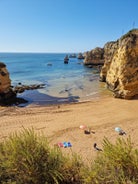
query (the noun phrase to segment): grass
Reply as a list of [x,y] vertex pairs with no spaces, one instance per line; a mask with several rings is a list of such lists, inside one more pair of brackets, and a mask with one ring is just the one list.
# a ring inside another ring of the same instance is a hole
[[138,150],[133,148],[130,136],[126,141],[122,138],[117,139],[115,144],[113,144],[106,138],[104,138],[103,143],[103,151],[99,153],[94,161],[88,167],[82,160],[78,155],[74,153],[70,156],[64,156],[60,148],[57,147],[51,148],[47,140],[44,136],[36,134],[33,129],[26,130],[26,129],[18,134],[17,133],[10,135],[8,139],[0,143],[0,184],[138,184]]

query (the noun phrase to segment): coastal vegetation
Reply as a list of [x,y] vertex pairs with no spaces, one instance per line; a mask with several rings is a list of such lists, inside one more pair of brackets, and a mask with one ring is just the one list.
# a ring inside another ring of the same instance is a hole
[[52,147],[45,136],[43,135],[36,134],[33,129],[25,129],[19,133],[15,133],[11,135],[4,141],[0,143],[0,184],[64,184],[107,184],[105,183],[112,184],[124,184],[128,183],[130,184],[134,184],[138,183],[138,150],[133,148],[133,144],[129,136],[125,141],[122,136],[116,140],[115,144],[113,144],[106,138],[104,138],[103,143],[103,148],[101,152],[97,152],[97,156],[92,162],[88,164],[84,163],[80,157],[76,154],[72,152],[72,154],[67,156],[68,155],[63,154],[60,148],[56,146]]

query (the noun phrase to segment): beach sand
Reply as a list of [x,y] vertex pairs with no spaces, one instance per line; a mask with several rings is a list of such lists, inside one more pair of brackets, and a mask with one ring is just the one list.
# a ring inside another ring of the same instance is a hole
[[[102,149],[102,142],[104,137],[107,137],[110,141],[114,143],[118,137],[122,137],[126,139],[130,136],[133,143],[134,143],[134,147],[138,148],[138,100],[127,100],[117,99],[110,97],[104,98],[95,100],[88,102],[72,104],[57,105],[45,106],[32,106],[30,105],[26,107],[0,107],[0,141],[4,140],[9,134],[15,132],[15,131],[19,132],[26,128],[33,128],[37,132],[43,133],[48,139],[51,146],[53,146],[59,142],[65,142],[63,141],[71,142],[72,146],[71,148],[61,148],[66,154],[74,152],[77,153],[82,157],[84,161],[89,161],[94,158],[99,153],[93,149],[93,143],[97,143],[98,147]],[[84,125],[91,128],[91,129],[94,132],[90,134],[84,134],[84,130],[80,129],[80,125]],[[115,131],[115,127],[121,127],[126,133],[126,135],[121,136]]]

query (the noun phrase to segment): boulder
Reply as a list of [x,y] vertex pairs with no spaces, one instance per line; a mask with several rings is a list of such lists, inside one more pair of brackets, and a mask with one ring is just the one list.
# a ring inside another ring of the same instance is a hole
[[106,44],[104,47],[104,51],[105,61],[101,71],[100,76],[101,81],[103,81],[107,83],[108,88],[114,92],[114,96],[118,98],[130,99],[138,95],[138,29],[133,29],[126,34],[121,37],[120,39],[115,42],[111,42]]

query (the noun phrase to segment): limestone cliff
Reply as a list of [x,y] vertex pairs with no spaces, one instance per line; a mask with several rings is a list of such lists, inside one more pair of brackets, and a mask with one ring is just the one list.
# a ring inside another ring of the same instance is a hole
[[96,48],[86,53],[85,54],[84,65],[97,65],[105,63],[104,62],[104,56],[103,58],[104,54],[104,49],[99,47]]
[[125,35],[115,42],[111,42],[105,45],[104,48],[104,53],[105,61],[101,71],[100,76],[101,81],[102,81],[106,82],[109,89],[113,91],[114,92],[114,96],[120,98],[130,99],[135,96],[138,95],[138,29],[135,29],[130,31]]
[[14,92],[12,91],[11,86],[11,81],[9,75],[9,73],[7,69],[5,64],[1,62],[0,63],[0,104],[4,104],[8,102],[9,100],[10,99],[16,96]]
[[9,74],[6,68],[6,65],[4,63],[0,62],[0,93],[4,93],[8,91],[11,85],[11,81],[9,77]]
[[106,78],[107,72],[110,67],[111,62],[114,54],[116,50],[118,47],[118,41],[113,41],[115,42],[111,41],[113,42],[107,42],[104,46],[104,66],[102,68],[102,72],[100,74],[100,81],[105,82],[106,80]]

